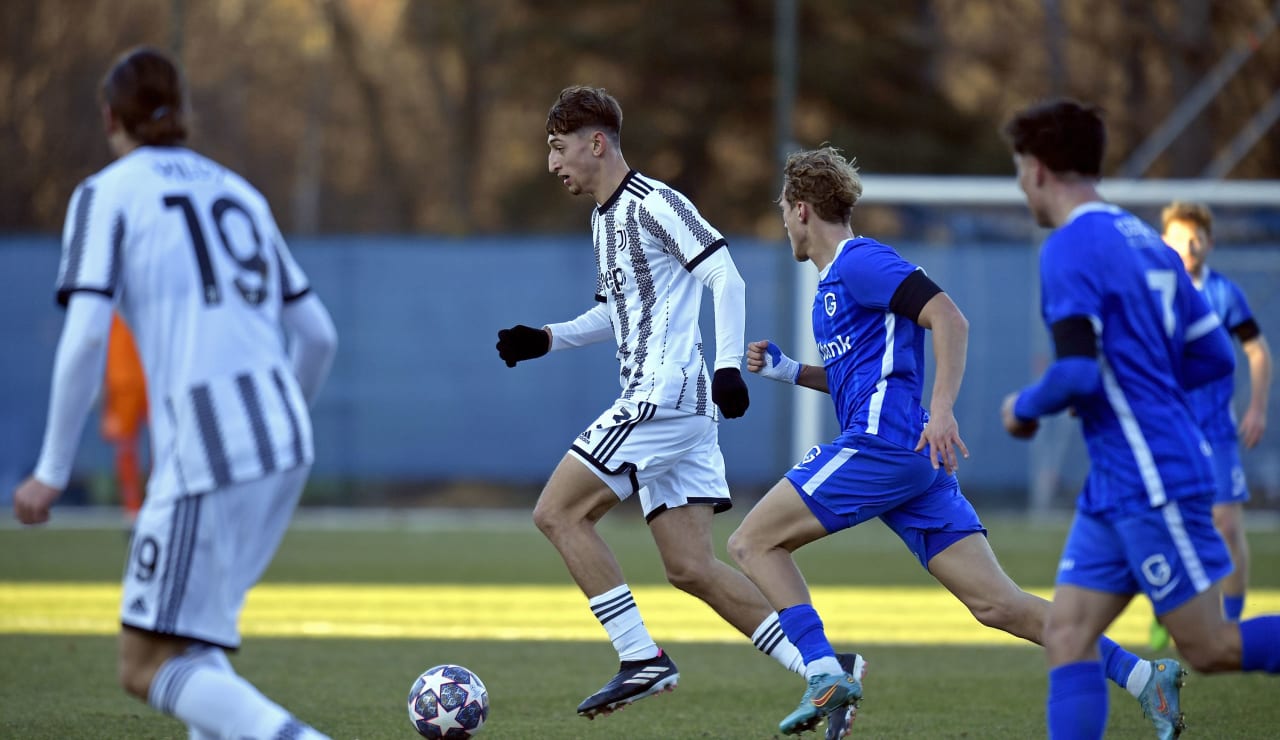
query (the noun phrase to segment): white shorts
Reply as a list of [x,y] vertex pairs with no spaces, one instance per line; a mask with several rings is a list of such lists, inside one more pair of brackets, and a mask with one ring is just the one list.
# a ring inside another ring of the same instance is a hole
[[638,492],[645,519],[650,521],[664,510],[692,504],[712,505],[716,512],[727,511],[732,505],[726,481],[716,422],[709,417],[658,407],[652,404],[619,400],[575,439],[570,451],[591,469],[623,500]]
[[121,624],[154,633],[184,637],[230,649],[240,646],[238,622],[247,592],[258,581],[275,554],[300,497],[310,466],[304,465],[255,480],[204,493],[179,497],[147,496],[137,518],[123,580]]

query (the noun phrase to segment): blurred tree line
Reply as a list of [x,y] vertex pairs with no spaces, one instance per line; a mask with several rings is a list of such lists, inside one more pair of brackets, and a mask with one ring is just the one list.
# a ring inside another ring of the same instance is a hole
[[[196,125],[192,145],[248,177],[269,197],[286,232],[481,233],[566,232],[585,228],[588,201],[571,202],[546,172],[545,113],[560,89],[569,84],[601,85],[617,95],[624,108],[623,148],[632,166],[683,189],[724,232],[781,237],[773,200],[776,188],[774,0],[634,0],[629,3],[535,0],[5,0],[0,12],[0,230],[57,231],[75,183],[109,162],[96,95],[98,80],[120,50],[142,43],[178,52],[187,73]],[[1280,79],[1280,33],[1261,39],[1249,35],[1276,7],[1271,0],[798,0],[798,60],[794,138],[801,147],[830,142],[855,156],[868,173],[1013,174],[998,127],[1013,109],[1052,94],[1067,94],[1105,106],[1112,129],[1107,171],[1112,173],[1224,56],[1247,47],[1255,51],[1146,175],[1194,177],[1273,95]],[[1248,179],[1280,177],[1280,136],[1264,137],[1228,176]]]

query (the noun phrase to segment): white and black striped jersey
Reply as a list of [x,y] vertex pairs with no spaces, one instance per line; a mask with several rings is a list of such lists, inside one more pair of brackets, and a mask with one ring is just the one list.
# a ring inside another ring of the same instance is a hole
[[111,298],[133,331],[147,380],[152,448],[157,470],[171,471],[176,480],[148,488],[161,494],[193,494],[248,481],[312,461],[312,431],[306,402],[291,369],[280,321],[283,302],[300,298],[309,291],[308,279],[290,255],[264,197],[241,177],[194,151],[178,147],[140,147],[84,181],[72,197],[63,236],[63,253],[57,281],[57,299],[65,305],[73,292],[88,291]]
[[[617,349],[623,398],[716,418],[716,409],[710,398],[710,384],[699,325],[700,308],[704,284],[694,273],[696,267],[727,244],[723,236],[709,224],[685,196],[661,182],[634,171],[630,171],[614,194],[592,212],[591,222],[597,269],[596,301],[607,303]],[[741,360],[742,339],[740,328],[735,351],[725,351],[726,364],[737,367]]]

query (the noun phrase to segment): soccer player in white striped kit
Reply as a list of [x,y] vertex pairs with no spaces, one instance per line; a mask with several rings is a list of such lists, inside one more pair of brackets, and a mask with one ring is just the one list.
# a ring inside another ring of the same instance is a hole
[[[620,149],[621,108],[614,97],[601,88],[574,86],[563,90],[547,115],[548,168],[573,195],[586,193],[596,200],[591,222],[597,268],[596,305],[575,319],[538,328],[522,325],[500,331],[497,350],[508,366],[558,350],[615,340],[622,392],[617,401],[579,435],[546,484],[533,513],[534,522],[554,545],[617,649],[621,665],[613,679],[577,707],[580,715],[590,718],[675,686],[679,675],[675,664],[650,636],[613,553],[594,528],[596,522],[621,501],[636,494],[672,584],[704,601],[764,652],[797,673],[803,668],[799,653],[781,632],[777,616],[759,591],[743,574],[715,558],[711,527],[713,514],[731,507],[717,431],[718,415],[733,419],[744,415],[750,400],[740,370],[744,349],[745,286],[720,235],[681,192],[629,168]],[[715,372],[708,375],[698,321],[704,286],[713,294],[716,339]],[[851,665],[857,656],[843,653],[840,658]]]
[[337,341],[330,315],[291,256],[263,196],[237,174],[182,146],[187,134],[181,75],[176,65],[157,50],[138,48],[125,53],[113,65],[101,85],[102,113],[115,162],[84,181],[71,197],[56,292],[67,313],[55,360],[47,427],[36,471],[14,493],[15,515],[26,525],[48,521],[50,507],[67,484],[82,431],[100,383],[112,311],[117,307],[133,331],[146,372],[154,469],[135,527],[124,577],[118,667],[124,689],[187,725],[192,738],[324,738],[236,674],[224,652],[239,648],[238,618],[247,593],[270,563],[298,501],[313,459],[308,402],[315,397],[332,363]]

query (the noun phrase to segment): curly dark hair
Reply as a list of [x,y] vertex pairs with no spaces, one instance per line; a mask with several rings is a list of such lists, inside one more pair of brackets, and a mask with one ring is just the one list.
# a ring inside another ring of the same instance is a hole
[[562,90],[557,99],[548,112],[546,130],[548,135],[567,134],[586,127],[600,128],[615,142],[619,139],[623,115],[618,101],[603,88],[583,86],[571,86]]
[[850,224],[852,216],[852,211],[862,193],[862,185],[855,161],[847,160],[835,147],[825,146],[818,149],[795,152],[789,155],[784,167],[784,183],[782,197],[791,204],[803,201],[811,205],[818,216],[825,221]]
[[1106,144],[1106,133],[1102,109],[1067,98],[1061,98],[1034,105],[1015,114],[1004,126],[1003,132],[1015,154],[1032,155],[1054,173],[1073,173],[1094,178],[1099,177]]

